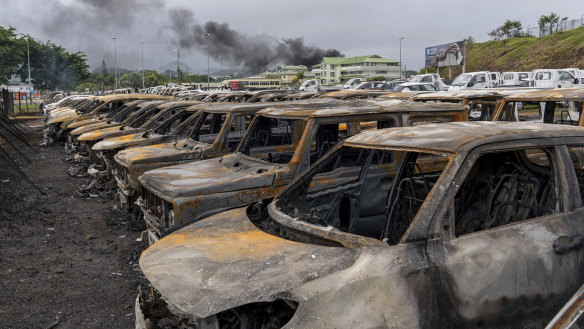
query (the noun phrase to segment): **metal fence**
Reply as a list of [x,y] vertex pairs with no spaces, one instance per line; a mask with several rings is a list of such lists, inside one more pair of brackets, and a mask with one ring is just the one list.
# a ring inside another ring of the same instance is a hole
[[552,31],[548,30],[540,30],[539,26],[533,26],[529,25],[525,31],[526,35],[531,36],[538,36],[540,37],[549,35],[559,31],[565,31],[575,29],[584,26],[584,14],[582,18],[567,20],[559,21],[558,26],[553,28]]

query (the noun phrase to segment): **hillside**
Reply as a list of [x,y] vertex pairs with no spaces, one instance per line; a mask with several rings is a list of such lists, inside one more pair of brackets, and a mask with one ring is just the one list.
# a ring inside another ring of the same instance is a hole
[[[577,68],[584,69],[584,26],[573,30],[557,32],[549,36],[541,37],[528,37],[478,43],[473,44],[467,47],[467,62],[466,71],[468,72],[488,70],[501,72],[508,71],[529,71],[539,68]],[[448,68],[440,70],[443,77],[448,76]],[[453,77],[461,72],[453,68]]]

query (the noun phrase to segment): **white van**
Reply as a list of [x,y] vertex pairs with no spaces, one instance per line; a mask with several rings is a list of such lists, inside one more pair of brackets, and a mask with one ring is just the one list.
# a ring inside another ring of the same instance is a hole
[[531,82],[533,79],[533,72],[503,72],[501,78],[500,86],[526,86],[524,87],[530,86]]
[[447,91],[453,91],[472,90],[482,88],[492,88],[497,87],[500,79],[500,74],[497,72],[482,71],[476,72],[464,73],[460,75],[454,80],[452,82]]
[[316,79],[311,79],[304,81],[302,85],[299,87],[299,91],[308,91],[306,92],[314,91],[318,91],[320,88],[320,80]]
[[539,69],[533,71],[533,76],[534,80],[533,86],[537,88],[567,88],[574,87],[578,86],[580,81],[575,77],[569,71],[562,69]]
[[364,79],[360,78],[352,78],[347,81],[343,87],[343,89],[351,89],[360,83]]

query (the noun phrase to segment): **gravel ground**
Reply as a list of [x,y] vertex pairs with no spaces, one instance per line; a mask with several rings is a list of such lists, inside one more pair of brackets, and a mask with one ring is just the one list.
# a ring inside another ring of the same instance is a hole
[[[28,177],[38,185],[47,195],[40,194],[4,163],[0,161],[0,328],[133,328],[134,316],[134,304],[138,285],[147,283],[136,264],[140,253],[146,246],[146,242],[137,241],[140,237],[141,223],[129,220],[125,214],[117,209],[117,202],[110,196],[91,198],[76,192],[88,179],[71,177],[67,170],[73,163],[63,161],[66,156],[62,143],[49,147],[34,146],[38,152],[22,147],[23,151],[33,163],[28,163],[14,152],[12,154]],[[21,120],[31,127],[27,134],[33,145],[38,145],[42,137],[43,124],[40,116]]]

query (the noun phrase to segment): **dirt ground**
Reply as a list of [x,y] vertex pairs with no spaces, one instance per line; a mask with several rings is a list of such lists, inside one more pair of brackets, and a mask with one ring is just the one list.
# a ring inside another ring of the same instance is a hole
[[38,153],[28,149],[20,148],[31,160],[30,164],[13,152],[11,153],[26,173],[47,195],[41,195],[4,163],[0,161],[0,328],[133,328],[134,318],[134,304],[138,285],[147,283],[139,269],[137,262],[141,250],[145,248],[147,242],[139,242],[141,227],[139,222],[129,221],[125,214],[117,209],[118,202],[111,197],[92,198],[81,196],[76,192],[87,179],[71,177],[66,170],[73,165],[63,160],[66,156],[62,143],[49,147],[37,147],[42,137],[43,124],[40,116],[35,118],[27,118],[24,122],[32,128],[27,133]]

